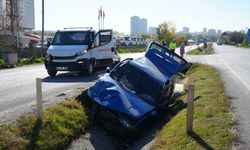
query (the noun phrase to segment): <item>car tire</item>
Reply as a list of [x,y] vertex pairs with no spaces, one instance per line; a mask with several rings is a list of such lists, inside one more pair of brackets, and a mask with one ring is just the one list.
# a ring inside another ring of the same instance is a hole
[[92,64],[93,63],[89,63],[86,68],[86,71],[87,75],[92,75],[93,73],[94,68]]
[[48,70],[47,73],[48,71],[49,76],[54,77],[55,75],[56,77],[57,71],[52,71]]

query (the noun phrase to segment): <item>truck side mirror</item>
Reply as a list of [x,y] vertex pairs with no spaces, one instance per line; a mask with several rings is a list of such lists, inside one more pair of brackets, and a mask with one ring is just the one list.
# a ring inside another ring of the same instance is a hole
[[51,42],[49,40],[47,43],[48,48],[51,44]]

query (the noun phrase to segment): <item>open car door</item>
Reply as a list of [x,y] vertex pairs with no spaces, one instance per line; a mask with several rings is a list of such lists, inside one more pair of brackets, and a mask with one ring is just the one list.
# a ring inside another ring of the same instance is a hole
[[155,66],[159,66],[158,67],[161,72],[165,72],[166,71],[171,74],[173,75],[179,72],[180,72],[188,67],[189,67],[189,63],[183,58],[167,48],[160,44],[156,42],[151,42],[148,47],[146,52],[145,57],[151,61]]
[[[112,30],[101,30],[95,35],[94,42],[94,47],[95,48],[91,49],[91,56],[98,60],[112,59],[114,57],[115,53],[115,47],[113,38],[113,34]],[[101,63],[103,64],[104,62],[104,64],[108,61],[105,61]]]

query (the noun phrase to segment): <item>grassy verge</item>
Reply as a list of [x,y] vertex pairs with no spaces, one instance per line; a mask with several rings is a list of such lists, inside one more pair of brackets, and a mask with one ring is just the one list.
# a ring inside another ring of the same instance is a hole
[[140,48],[134,47],[136,48],[126,48],[118,49],[118,53],[129,53],[142,52],[146,51],[146,47]]
[[[215,149],[226,150],[231,149],[231,142],[235,139],[235,135],[230,131],[231,125],[235,123],[235,122],[230,115],[230,109],[228,101],[224,94],[223,84],[216,70],[208,66],[204,65],[194,64],[191,68],[187,73],[189,79],[188,84],[195,84],[195,96],[200,98],[194,101],[194,122],[193,131],[190,135],[186,134],[186,115],[187,111],[186,107],[178,112],[156,135],[156,141],[152,148],[153,149],[188,149],[192,150],[201,149]],[[184,96],[179,100],[186,103],[187,96]]]
[[196,49],[192,50],[187,53],[190,55],[202,55],[213,54],[214,52],[213,43],[208,43],[207,48],[205,48],[203,47],[205,46],[199,47]]
[[44,111],[44,117],[42,123],[36,120],[35,114],[27,115],[29,116],[22,117],[14,124],[9,124],[0,126],[0,150],[7,149],[13,150],[36,149],[65,149],[70,143],[73,139],[82,134],[83,134],[88,124],[88,118],[82,105],[82,104],[75,100],[70,100],[72,101],[67,101],[50,107]]
[[18,64],[21,65],[35,64],[40,63],[44,63],[44,60],[46,60],[42,57],[38,58],[36,57],[32,57],[30,58],[19,58],[18,60]]
[[3,58],[2,60],[0,57],[0,68],[4,63]]
[[5,66],[4,63],[3,59],[0,59],[0,69],[3,68],[13,68],[17,66],[20,66],[32,64],[39,64],[44,63],[45,58],[43,57],[38,58],[36,57],[32,57],[30,58],[18,58],[18,64],[16,65],[11,65]]
[[250,44],[243,43],[239,46],[245,48],[250,48]]

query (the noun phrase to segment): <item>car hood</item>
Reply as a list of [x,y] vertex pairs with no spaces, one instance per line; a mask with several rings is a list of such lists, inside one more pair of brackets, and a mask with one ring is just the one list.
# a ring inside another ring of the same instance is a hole
[[76,55],[76,53],[86,49],[89,47],[86,45],[51,45],[48,49],[47,53],[53,56],[72,56]]
[[135,119],[139,119],[140,118],[147,113],[154,109],[154,106],[153,106],[146,102],[141,99],[131,92],[126,89],[114,81],[109,75],[110,74],[106,74],[100,78],[96,83],[95,85],[91,87],[88,91],[88,96],[92,98],[95,102],[107,108],[127,115]]

